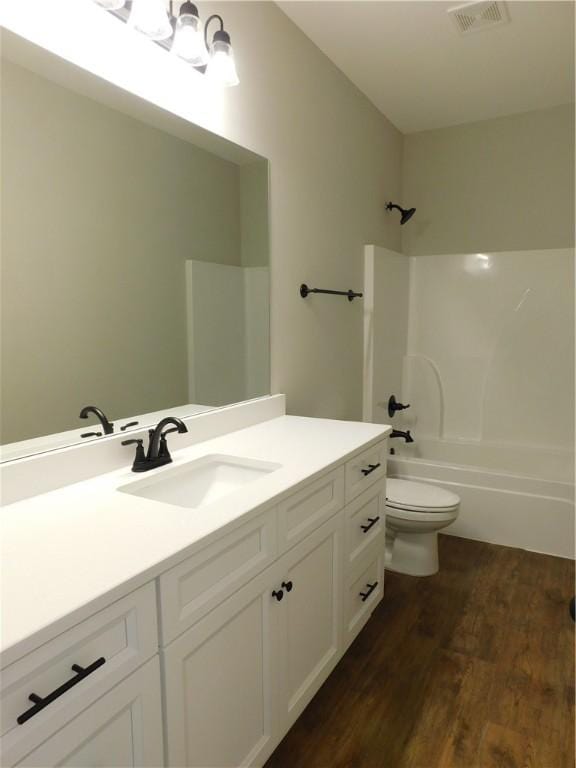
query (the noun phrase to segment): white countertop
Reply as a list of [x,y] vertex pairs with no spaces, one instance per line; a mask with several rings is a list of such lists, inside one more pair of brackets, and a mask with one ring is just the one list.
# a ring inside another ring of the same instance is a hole
[[222,454],[279,463],[281,468],[200,509],[186,509],[119,492],[119,487],[143,478],[128,467],[3,507],[0,520],[2,571],[2,616],[0,650],[2,667],[176,564],[198,548],[275,501],[365,446],[386,436],[391,430],[385,425],[283,416],[177,451],[178,435],[170,436],[173,464],[150,473],[156,474],[209,454]]

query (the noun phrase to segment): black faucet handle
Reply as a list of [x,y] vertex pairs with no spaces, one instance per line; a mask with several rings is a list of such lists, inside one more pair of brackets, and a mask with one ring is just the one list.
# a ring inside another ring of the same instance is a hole
[[146,458],[143,445],[143,439],[129,439],[121,442],[122,446],[136,445],[136,452],[133,464],[133,471],[142,471],[142,469],[146,463]]
[[136,426],[140,423],[137,421],[132,421],[125,424],[120,427],[120,431],[124,431],[131,427]]
[[158,455],[158,458],[163,459],[170,459],[171,462],[171,456],[169,450],[166,436],[169,432],[178,431],[175,429],[172,430],[168,430],[164,433],[161,434],[160,439]]
[[81,433],[81,438],[95,437],[99,437],[102,436],[102,432],[92,431],[94,432],[91,432]]

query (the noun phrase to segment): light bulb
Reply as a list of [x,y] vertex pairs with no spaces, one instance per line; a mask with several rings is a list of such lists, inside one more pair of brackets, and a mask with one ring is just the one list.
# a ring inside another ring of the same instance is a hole
[[230,39],[226,32],[220,31],[215,33],[206,72],[211,81],[218,85],[230,87],[240,84],[236,69],[233,52],[232,48],[230,44]]
[[175,34],[171,50],[174,54],[196,67],[203,66],[208,61],[208,53],[204,41],[203,33],[196,6],[190,2],[186,2],[181,6],[179,16],[176,22]]
[[125,4],[125,0],[94,0],[94,2],[106,10],[110,11],[114,11],[123,8]]
[[172,28],[166,5],[165,0],[133,0],[132,7],[128,21],[128,25],[140,32],[152,40],[163,40],[169,38],[172,34]]

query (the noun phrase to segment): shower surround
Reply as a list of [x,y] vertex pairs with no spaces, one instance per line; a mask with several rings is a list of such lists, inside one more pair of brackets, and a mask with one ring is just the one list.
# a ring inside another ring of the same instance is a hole
[[536,448],[573,449],[574,439],[574,251],[558,250],[415,257],[410,262],[409,326],[405,367],[405,395],[418,402],[417,426],[422,435],[530,446]]
[[450,533],[573,557],[574,409],[574,249],[562,249],[406,257],[379,247],[366,246],[366,285],[364,418],[382,423],[389,421],[385,403],[392,392],[412,406],[394,417],[394,427],[413,431],[414,445],[393,443],[397,456],[390,464],[395,474],[452,484],[463,499],[462,514]]

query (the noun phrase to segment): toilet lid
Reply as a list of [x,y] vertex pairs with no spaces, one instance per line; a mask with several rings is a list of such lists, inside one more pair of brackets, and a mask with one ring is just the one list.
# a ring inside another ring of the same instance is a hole
[[434,485],[399,479],[388,479],[386,488],[387,500],[388,505],[401,509],[426,510],[447,510],[459,506],[460,498],[455,494],[443,488]]

